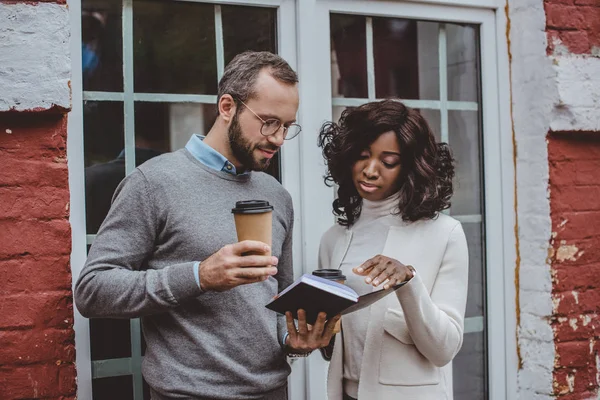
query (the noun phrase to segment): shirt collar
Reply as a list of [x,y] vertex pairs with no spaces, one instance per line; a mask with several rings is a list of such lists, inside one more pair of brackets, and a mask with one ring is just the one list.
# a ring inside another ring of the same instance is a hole
[[[229,173],[233,175],[238,175],[236,168],[228,159],[211,147],[203,142],[206,136],[195,134],[190,138],[185,147],[195,158],[203,164],[212,169]],[[246,174],[243,173],[239,175]]]

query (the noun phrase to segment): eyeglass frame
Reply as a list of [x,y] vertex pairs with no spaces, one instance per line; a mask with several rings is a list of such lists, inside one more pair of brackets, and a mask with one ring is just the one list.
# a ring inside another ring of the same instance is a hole
[[[293,123],[286,127],[280,119],[274,118],[270,118],[266,120],[262,118],[253,110],[245,103],[240,99],[236,99],[242,104],[257,118],[262,122],[260,133],[265,137],[273,136],[277,134],[279,130],[283,127],[283,136],[284,140],[290,140],[298,136],[301,132],[302,128],[299,124]],[[279,124],[278,128],[272,133],[267,135],[263,134],[263,129],[268,121],[277,121]],[[292,125],[298,127],[298,132],[293,136],[289,138],[287,137],[287,133]]]

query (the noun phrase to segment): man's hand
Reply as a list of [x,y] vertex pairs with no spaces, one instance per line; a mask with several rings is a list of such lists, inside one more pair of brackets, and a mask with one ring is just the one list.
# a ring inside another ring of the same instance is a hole
[[306,314],[304,310],[298,310],[298,327],[297,330],[291,312],[286,312],[286,318],[288,333],[285,345],[287,346],[289,351],[297,353],[308,353],[314,350],[327,346],[332,338],[335,324],[342,316],[338,315],[326,322],[326,314],[323,312],[319,313],[318,317],[314,325],[311,326],[306,323]]
[[361,265],[353,269],[354,273],[361,276],[367,276],[364,281],[368,284],[371,284],[376,287],[383,283],[384,283],[384,289],[386,289],[402,282],[409,280],[415,275],[414,267],[405,265],[395,259],[380,255],[378,255],[366,261]]
[[[218,251],[199,264],[199,272],[201,289],[205,291],[225,291],[240,285],[259,282],[267,280],[271,276],[277,274],[277,268],[278,260],[276,257],[267,255],[270,251],[269,246],[262,242],[246,240],[238,243],[226,245]],[[253,252],[266,255],[241,255],[248,252]]]

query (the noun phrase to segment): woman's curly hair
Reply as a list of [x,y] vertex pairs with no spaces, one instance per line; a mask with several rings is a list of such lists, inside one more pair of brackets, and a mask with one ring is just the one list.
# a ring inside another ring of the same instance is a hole
[[324,182],[329,186],[338,185],[337,198],[333,203],[333,213],[338,216],[338,224],[351,227],[361,214],[362,200],[353,182],[352,169],[362,152],[370,146],[381,134],[391,131],[395,133],[400,147],[401,169],[398,185],[399,193],[398,214],[406,221],[435,218],[439,212],[450,207],[450,199],[453,193],[454,159],[447,143],[436,143],[434,135],[426,121],[420,113],[395,100],[385,100],[378,102],[373,102],[345,110],[337,124],[332,122],[324,124],[320,130],[318,142],[322,150],[328,169]]

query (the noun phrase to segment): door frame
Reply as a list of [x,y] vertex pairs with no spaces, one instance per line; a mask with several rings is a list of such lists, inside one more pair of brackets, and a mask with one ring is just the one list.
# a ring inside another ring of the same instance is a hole
[[[298,26],[298,69],[300,76],[300,118],[303,128],[301,140],[301,215],[304,273],[316,268],[320,236],[335,222],[330,208],[335,192],[323,184],[324,166],[322,155],[316,144],[320,124],[332,118],[329,16],[331,12],[372,16],[399,17],[423,20],[480,24],[480,40],[484,176],[486,223],[486,309],[489,399],[497,400],[515,397],[518,363],[516,340],[515,268],[516,264],[514,192],[514,158],[510,112],[509,62],[506,35],[506,17],[501,3],[495,0],[425,0],[409,2],[333,0],[303,0],[297,4]],[[306,400],[325,399],[327,366],[317,353],[306,359]]]

